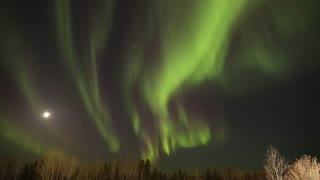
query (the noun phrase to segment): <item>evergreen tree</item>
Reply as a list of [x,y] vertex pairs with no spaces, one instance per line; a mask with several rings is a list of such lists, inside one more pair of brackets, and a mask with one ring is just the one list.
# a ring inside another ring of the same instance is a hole
[[177,179],[179,180],[183,180],[184,178],[184,174],[180,168],[179,167],[178,172]]
[[212,179],[217,180],[222,180],[223,178],[221,175],[220,176],[215,168],[212,176]]
[[114,175],[114,180],[120,180],[120,175],[119,168],[120,167],[116,166],[115,177]]
[[109,164],[105,164],[104,168],[105,172],[105,176],[107,176],[104,178],[109,179],[111,179],[111,164],[107,163]]
[[151,180],[158,180],[159,178],[159,176],[157,168],[154,168],[154,169],[151,174],[150,177]]
[[145,166],[144,160],[141,160],[138,165],[137,172],[138,179],[141,180],[143,179],[144,166]]
[[208,169],[206,169],[205,174],[205,179],[208,180],[212,180],[213,178],[213,176],[210,170]]
[[143,173],[144,179],[149,179],[150,177],[151,168],[151,164],[149,160],[147,158],[146,161],[144,165],[144,168]]
[[163,176],[160,170],[158,174],[160,180],[164,179],[163,178]]
[[19,175],[18,179],[25,180],[31,180],[35,179],[35,169],[33,164],[30,164],[30,165],[27,163],[22,170],[21,174]]
[[178,177],[176,172],[172,175],[171,180],[177,180],[177,176]]

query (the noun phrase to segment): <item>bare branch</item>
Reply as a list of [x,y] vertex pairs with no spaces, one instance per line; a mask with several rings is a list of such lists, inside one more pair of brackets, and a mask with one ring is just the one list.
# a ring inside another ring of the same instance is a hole
[[269,180],[284,180],[286,176],[285,175],[289,165],[287,160],[285,158],[281,157],[280,153],[272,146],[270,146],[265,155],[265,162],[264,166],[266,177]]

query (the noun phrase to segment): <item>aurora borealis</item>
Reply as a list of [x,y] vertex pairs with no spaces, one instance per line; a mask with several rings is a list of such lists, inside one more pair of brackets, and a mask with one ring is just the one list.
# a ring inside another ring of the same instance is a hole
[[[300,1],[296,0],[204,0],[200,1],[188,0],[110,0],[76,1],[67,0],[19,2],[6,0],[2,2],[0,38],[0,73],[1,77],[0,128],[1,148],[6,149],[1,156],[34,157],[52,148],[60,149],[79,156],[84,159],[147,158],[153,163],[166,167],[228,166],[259,167],[264,149],[270,144],[275,144],[287,154],[294,156],[306,152],[317,156],[319,144],[318,120],[320,67],[316,36],[318,32],[317,2],[313,0]],[[9,151],[13,147],[24,150],[21,156]],[[41,116],[46,110],[53,113],[45,122]],[[247,160],[250,154],[253,160]]]

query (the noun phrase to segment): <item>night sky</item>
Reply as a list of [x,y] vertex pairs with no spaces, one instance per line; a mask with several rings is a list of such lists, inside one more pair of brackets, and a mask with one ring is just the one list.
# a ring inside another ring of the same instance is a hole
[[[314,0],[119,0],[98,0],[88,1],[54,0],[50,1],[38,0],[23,1],[15,0],[2,0],[0,15],[0,155],[1,159],[12,159],[31,160],[52,149],[61,150],[86,160],[135,159],[148,158],[156,165],[165,170],[182,168],[229,167],[261,169],[266,148],[271,144],[278,148],[280,152],[293,160],[303,154],[320,157],[319,109],[320,105],[320,56],[318,2]],[[42,116],[45,111],[51,114],[48,118]]]

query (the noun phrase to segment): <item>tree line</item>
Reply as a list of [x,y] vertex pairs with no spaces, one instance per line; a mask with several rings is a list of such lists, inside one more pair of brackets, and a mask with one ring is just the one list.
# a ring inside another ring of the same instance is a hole
[[171,173],[165,173],[155,167],[152,167],[149,159],[137,161],[115,161],[105,162],[85,163],[81,163],[77,158],[68,156],[62,152],[53,151],[45,154],[42,158],[31,163],[25,163],[25,164],[17,162],[0,162],[0,179],[4,180],[8,180],[12,179],[17,180],[70,180],[146,180],[255,180],[264,179],[264,173],[248,172],[240,170],[230,169],[222,170],[212,169],[208,169],[201,171],[197,170],[190,172],[179,169],[175,172]]
[[40,159],[30,163],[21,163],[20,161],[0,162],[0,180],[86,180],[320,180],[320,164],[316,157],[304,155],[293,162],[282,156],[275,147],[271,146],[267,149],[265,156],[263,172],[252,172],[228,168],[223,170],[211,169],[188,171],[180,169],[172,173],[166,173],[152,166],[149,160],[131,161],[115,161],[105,162],[83,163],[75,157],[66,155],[65,153],[57,151],[52,151],[48,152],[44,155]]

